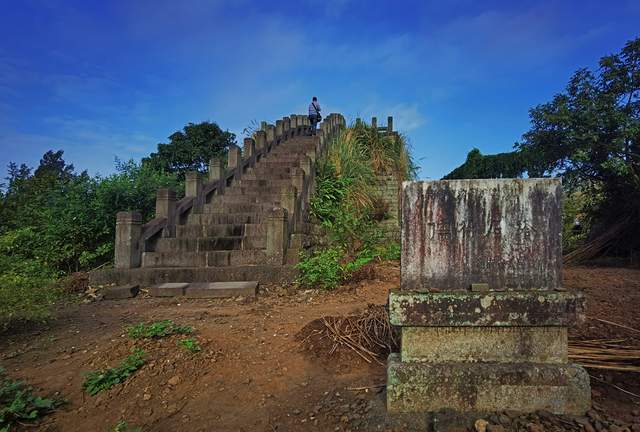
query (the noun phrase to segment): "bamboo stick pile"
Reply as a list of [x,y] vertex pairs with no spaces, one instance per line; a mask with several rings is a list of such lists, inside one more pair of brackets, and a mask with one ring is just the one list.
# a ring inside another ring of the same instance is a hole
[[574,362],[586,368],[597,369],[601,369],[625,372],[640,372],[640,346],[630,344],[629,339],[594,339],[592,340],[579,340],[569,341],[569,359]]

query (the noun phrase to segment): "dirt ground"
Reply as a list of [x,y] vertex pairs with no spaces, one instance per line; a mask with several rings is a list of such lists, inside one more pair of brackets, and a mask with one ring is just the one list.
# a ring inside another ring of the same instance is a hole
[[[25,429],[45,431],[110,431],[121,419],[146,431],[311,431],[386,430],[388,425],[384,407],[385,366],[374,362],[369,364],[355,356],[316,357],[301,349],[296,333],[312,320],[328,315],[357,314],[371,304],[385,304],[388,290],[399,285],[399,266],[390,262],[376,267],[367,280],[357,282],[330,293],[315,290],[301,291],[284,287],[265,287],[256,300],[244,299],[214,300],[157,299],[140,296],[136,299],[69,305],[61,309],[54,321],[39,329],[25,329],[0,337],[0,363],[12,377],[24,379],[47,395],[57,393],[69,402],[39,424]],[[588,298],[588,319],[586,324],[572,333],[578,339],[625,338],[640,346],[640,333],[596,320],[602,319],[640,330],[640,270],[600,268],[565,268],[565,287],[584,290]],[[594,406],[609,415],[629,423],[640,422],[640,399],[618,390],[615,386],[640,395],[640,377],[633,373],[614,373],[591,370]],[[145,348],[147,363],[128,382],[92,397],[82,391],[83,376],[87,371],[116,365],[135,346]],[[125,336],[126,325],[164,319],[191,326],[204,350],[192,355],[177,346],[175,336],[156,341],[134,342]],[[401,423],[394,430],[404,430]]]

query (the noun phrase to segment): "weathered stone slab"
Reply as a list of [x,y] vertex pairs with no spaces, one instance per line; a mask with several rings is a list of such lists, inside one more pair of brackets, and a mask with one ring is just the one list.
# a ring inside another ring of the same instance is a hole
[[205,283],[192,283],[186,288],[185,295],[189,298],[215,298],[239,296],[249,296],[253,297],[257,295],[258,281],[249,281],[247,282],[227,282]]
[[422,362],[435,363],[462,362],[485,363],[489,362],[504,363],[556,363],[561,364],[567,362],[567,329],[562,327],[403,327],[401,338],[401,358],[403,362]]
[[403,183],[403,207],[401,288],[411,290],[468,290],[472,284],[487,283],[490,289],[531,289],[540,290],[560,288],[562,259],[561,246],[561,179],[508,179],[407,182]]
[[442,363],[438,364],[405,362],[400,362],[398,355],[391,355],[388,362],[387,377],[387,408],[389,412],[432,412],[449,409],[461,412],[486,412],[499,411],[507,409],[524,412],[544,410],[560,414],[583,415],[590,407],[590,393],[589,376],[581,367],[572,365],[522,363],[503,364],[465,363]]
[[104,299],[107,300],[123,299],[132,298],[137,296],[140,290],[138,284],[129,284],[129,285],[110,287],[104,288]]
[[443,326],[447,327],[468,326],[569,326],[584,320],[585,302],[582,293],[571,291],[515,291],[465,292],[461,291],[439,292],[415,292],[398,290],[390,292],[389,301],[390,323],[397,326]]
[[166,283],[151,287],[150,291],[150,295],[157,297],[167,297],[184,296],[186,288],[189,286],[189,283]]

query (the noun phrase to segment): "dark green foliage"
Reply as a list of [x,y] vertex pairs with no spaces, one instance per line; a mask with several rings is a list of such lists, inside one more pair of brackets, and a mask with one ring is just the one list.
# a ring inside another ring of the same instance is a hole
[[6,375],[4,370],[0,367],[0,432],[9,432],[17,422],[26,423],[31,423],[36,421],[53,410],[62,403],[62,401],[49,398],[45,398],[34,396],[33,389],[22,382],[9,379]]
[[127,327],[126,331],[128,336],[134,339],[153,338],[157,339],[160,338],[175,334],[189,334],[193,332],[193,328],[189,326],[178,326],[170,320],[163,320],[161,321],[157,321],[150,324],[140,323],[133,326]]
[[83,388],[89,395],[93,396],[104,390],[107,390],[115,385],[123,382],[145,364],[144,358],[145,352],[137,348],[115,368],[93,371],[86,374]]
[[152,153],[148,158],[143,159],[143,165],[149,165],[154,171],[173,173],[177,174],[179,178],[183,180],[185,172],[194,171],[205,172],[211,158],[220,158],[225,155],[229,146],[235,143],[235,134],[223,130],[215,123],[203,122],[198,124],[190,123],[185,126],[182,131],[177,131],[169,137],[170,141],[167,145],[163,143],[158,144],[156,153]]
[[184,338],[186,339],[182,339],[177,342],[178,345],[186,350],[191,353],[196,353],[201,351],[202,349],[197,340],[193,338]]
[[445,179],[477,179],[500,178],[520,178],[526,173],[528,166],[527,162],[523,154],[517,151],[490,155],[482,155],[479,149],[475,148],[468,153],[466,161],[461,165],[442,178]]
[[307,256],[303,255],[296,268],[301,271],[298,281],[301,285],[309,287],[316,287],[326,289],[332,289],[339,285],[343,279],[343,271],[341,263],[344,253],[339,247],[331,247],[324,250],[318,251],[311,255]]

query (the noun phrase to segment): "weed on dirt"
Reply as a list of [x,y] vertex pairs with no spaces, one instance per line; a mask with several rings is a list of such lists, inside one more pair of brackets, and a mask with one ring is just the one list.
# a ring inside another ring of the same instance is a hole
[[112,428],[110,432],[143,432],[143,430],[139,427],[129,426],[127,422],[125,421],[120,421]]
[[141,323],[131,326],[126,329],[128,336],[134,339],[156,338],[156,339],[175,334],[190,334],[193,332],[193,328],[189,326],[178,326],[170,320],[163,320],[161,321],[157,321],[150,324]]
[[0,368],[0,432],[7,432],[13,429],[16,424],[22,424],[34,422],[53,410],[58,406],[62,404],[62,401],[51,398],[38,397],[33,394],[33,389],[22,382],[13,380],[7,377],[5,371]]
[[145,361],[144,359],[145,351],[135,347],[132,354],[123,360],[121,364],[114,368],[107,369],[89,372],[86,376],[83,387],[88,394],[93,396],[104,390],[107,390],[115,385],[123,382],[129,377],[135,373],[138,369],[144,365]]
[[179,346],[191,353],[196,353],[201,351],[202,349],[197,340],[193,338],[186,338],[178,341],[177,344]]

